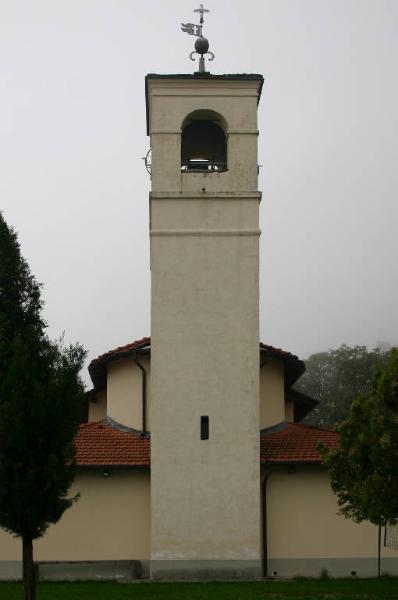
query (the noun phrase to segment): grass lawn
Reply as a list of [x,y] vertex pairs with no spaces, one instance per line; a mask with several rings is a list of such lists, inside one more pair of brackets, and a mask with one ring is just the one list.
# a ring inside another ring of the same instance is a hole
[[[161,583],[144,582],[135,584],[119,583],[43,583],[38,585],[37,600],[125,600],[129,599],[144,600],[269,600],[369,600],[398,599],[398,579],[384,578],[380,580],[301,580],[281,582],[275,581],[232,583]],[[0,583],[0,600],[22,600],[22,586],[18,583]]]

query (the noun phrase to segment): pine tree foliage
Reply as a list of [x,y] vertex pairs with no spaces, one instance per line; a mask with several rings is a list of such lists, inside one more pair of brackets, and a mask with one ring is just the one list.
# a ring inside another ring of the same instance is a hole
[[[45,324],[41,316],[42,303],[40,295],[40,286],[31,273],[27,263],[21,255],[16,233],[8,226],[0,212],[0,341],[4,344],[10,344],[17,335],[23,337],[31,335],[40,340],[44,337]],[[3,354],[7,348],[2,348]],[[3,357],[7,356],[6,352]]]
[[47,352],[45,360],[32,356],[30,340],[23,340],[18,336],[12,341],[7,372],[0,383],[0,525],[15,535],[35,539],[43,535],[50,523],[56,523],[74,499],[68,497],[68,491],[75,475],[73,439],[76,433],[79,421],[81,401],[81,386],[78,376],[84,354],[80,347],[72,347],[65,349],[51,348]]
[[64,512],[77,499],[68,493],[75,474],[74,447],[73,441],[78,428],[84,389],[79,375],[86,353],[79,344],[67,347],[49,340],[42,314],[41,287],[31,273],[28,264],[21,255],[16,233],[9,227],[0,212],[0,526],[24,540],[24,578],[31,581],[25,583],[25,598],[33,599],[35,593],[33,577],[32,541],[44,534],[50,524],[58,521]]

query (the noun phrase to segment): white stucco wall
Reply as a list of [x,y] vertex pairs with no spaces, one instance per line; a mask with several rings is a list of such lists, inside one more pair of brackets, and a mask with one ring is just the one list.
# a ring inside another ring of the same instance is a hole
[[283,361],[270,356],[260,370],[260,429],[262,429],[278,424],[286,420],[284,381],[284,368]]
[[[127,357],[116,360],[110,363],[107,368],[107,415],[118,423],[138,430],[142,429],[143,418],[142,413],[142,375],[141,371],[131,358]],[[150,359],[146,356],[140,356],[139,361],[147,371],[147,430],[150,430],[151,413],[150,408],[151,385],[150,368]]]
[[95,400],[90,400],[89,403],[88,422],[94,422],[99,421],[105,419],[107,415],[107,403],[106,390],[102,390],[96,393],[96,397]]
[[[377,527],[367,522],[358,524],[338,514],[336,498],[331,489],[327,472],[319,466],[298,465],[293,473],[288,473],[288,467],[272,468],[267,483],[267,543],[268,555],[270,559],[368,558],[377,556]],[[383,549],[383,556],[398,558],[398,553],[388,549]]]
[[[111,471],[109,478],[103,478],[101,469],[93,471],[80,471],[71,490],[71,495],[79,492],[81,497],[63,516],[57,524],[50,526],[44,537],[34,542],[34,556],[36,561],[84,561],[107,560],[144,560],[149,558],[150,550],[150,479],[149,472],[139,471]],[[0,561],[21,560],[21,541],[0,529]]]

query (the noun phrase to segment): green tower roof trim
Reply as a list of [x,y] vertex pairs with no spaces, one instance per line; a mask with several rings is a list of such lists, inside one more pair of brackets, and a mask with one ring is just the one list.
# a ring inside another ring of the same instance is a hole
[[146,117],[147,135],[149,135],[149,104],[148,85],[148,81],[153,79],[188,80],[213,80],[246,81],[260,81],[258,99],[258,103],[261,96],[264,78],[261,74],[213,74],[206,72],[205,73],[183,74],[160,74],[150,73],[146,75],[145,80]]

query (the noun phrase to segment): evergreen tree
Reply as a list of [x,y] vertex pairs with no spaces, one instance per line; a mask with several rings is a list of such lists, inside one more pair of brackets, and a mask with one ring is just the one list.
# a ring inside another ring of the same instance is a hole
[[380,576],[380,539],[381,527],[387,523],[396,524],[398,519],[398,347],[389,352],[387,365],[378,368],[374,376],[369,393],[358,397],[353,401],[348,419],[336,427],[339,434],[339,447],[335,449],[322,449],[323,463],[330,472],[332,490],[337,495],[340,512],[346,517],[358,522],[367,520],[379,527],[379,548],[378,571]]
[[80,345],[72,345],[66,348],[49,340],[46,334],[46,325],[41,316],[42,304],[39,285],[30,271],[28,265],[21,255],[16,233],[8,227],[0,212],[0,526],[21,539],[23,548],[23,575],[26,600],[34,600],[36,586],[33,557],[33,541],[43,535],[51,523],[56,523],[77,498],[68,496],[68,491],[73,480],[75,471],[73,440],[78,429],[83,389],[79,374],[86,354]]

